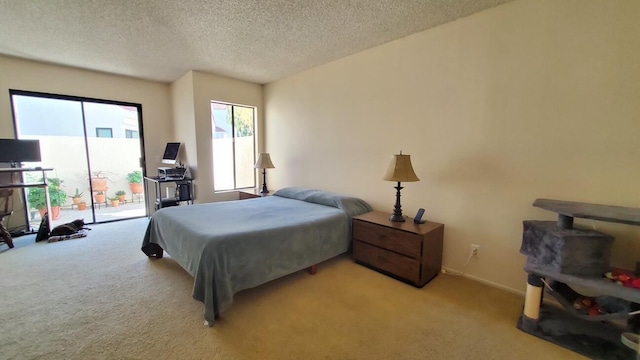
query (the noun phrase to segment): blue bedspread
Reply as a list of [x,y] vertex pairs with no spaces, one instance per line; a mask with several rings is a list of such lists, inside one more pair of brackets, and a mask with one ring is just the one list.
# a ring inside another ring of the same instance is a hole
[[152,216],[143,241],[142,250],[148,255],[154,254],[153,248],[158,245],[194,277],[193,297],[205,304],[205,319],[212,325],[216,313],[221,313],[232,304],[234,294],[241,290],[250,288],[332,258],[348,250],[351,236],[351,217],[373,210],[367,203],[359,199],[312,189],[296,188],[287,188],[278,191],[272,196],[239,201],[223,202],[164,208],[158,211]]

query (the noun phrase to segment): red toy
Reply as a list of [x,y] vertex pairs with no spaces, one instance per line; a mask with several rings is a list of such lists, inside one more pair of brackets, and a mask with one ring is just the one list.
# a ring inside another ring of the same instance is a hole
[[635,288],[640,289],[640,277],[637,276],[629,271],[626,271],[621,269],[613,268],[612,271],[605,273],[604,277],[618,284],[623,286]]

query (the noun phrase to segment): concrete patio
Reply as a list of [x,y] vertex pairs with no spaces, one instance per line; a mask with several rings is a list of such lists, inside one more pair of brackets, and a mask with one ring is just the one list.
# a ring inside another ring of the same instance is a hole
[[[142,196],[132,198],[130,196],[123,205],[122,203],[115,207],[110,203],[104,204],[95,204],[95,222],[106,222],[146,216],[145,207],[145,198]],[[51,228],[78,219],[83,219],[88,223],[93,222],[90,204],[87,204],[86,210],[78,210],[75,205],[66,205],[61,208],[59,219],[52,221]],[[37,231],[41,222],[40,213],[36,212],[32,216],[30,223],[32,229]]]

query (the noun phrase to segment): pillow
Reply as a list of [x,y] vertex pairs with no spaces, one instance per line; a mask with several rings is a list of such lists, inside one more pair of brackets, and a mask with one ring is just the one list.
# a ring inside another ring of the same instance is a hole
[[347,213],[351,217],[365,213],[373,210],[371,206],[363,200],[358,198],[348,196],[314,189],[298,187],[290,187],[278,190],[272,195],[294,199],[327,206],[339,208]]
[[313,193],[321,191],[319,190],[301,187],[288,187],[281,189],[277,190],[273,195],[283,197],[304,201],[306,197]]

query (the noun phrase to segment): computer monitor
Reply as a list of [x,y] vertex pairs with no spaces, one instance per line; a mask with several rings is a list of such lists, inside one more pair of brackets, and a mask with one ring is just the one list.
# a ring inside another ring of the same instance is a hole
[[163,164],[175,164],[177,160],[180,147],[181,143],[177,142],[169,142],[166,146],[162,161]]
[[22,162],[41,162],[40,144],[38,140],[8,139],[0,139],[0,162],[11,163],[11,167],[17,167]]

